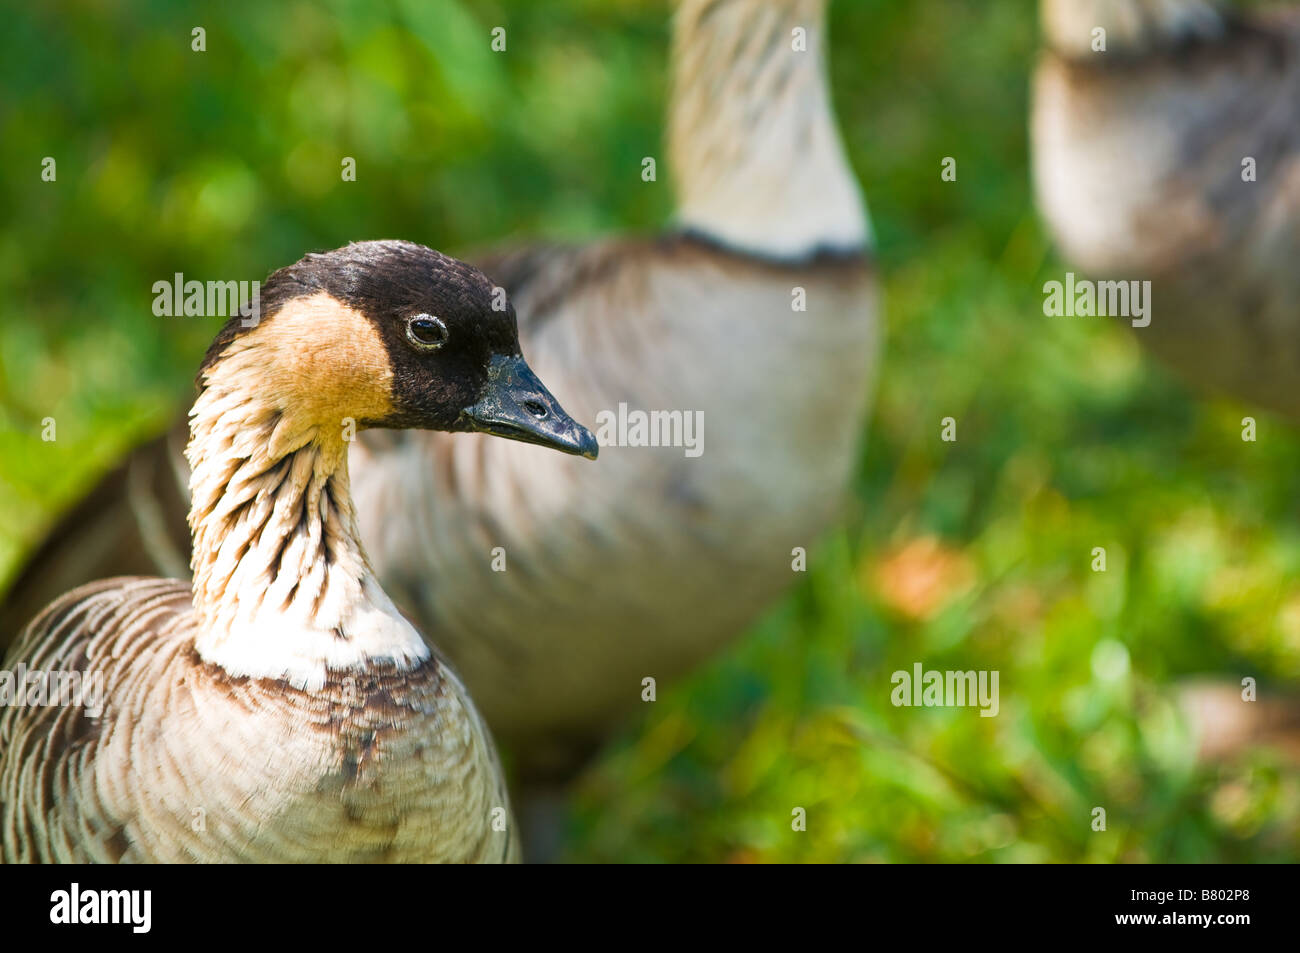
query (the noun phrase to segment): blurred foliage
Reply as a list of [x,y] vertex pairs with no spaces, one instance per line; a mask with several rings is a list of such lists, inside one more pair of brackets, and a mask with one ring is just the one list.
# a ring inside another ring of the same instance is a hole
[[[1225,401],[1200,399],[1145,358],[1125,330],[1095,319],[1043,319],[1041,283],[1063,272],[1031,210],[1025,123],[1036,37],[1031,5],[1021,0],[841,0],[832,7],[832,75],[838,114],[871,207],[887,294],[888,350],[850,520],[815,552],[807,580],[728,655],[670,690],[624,731],[581,783],[569,821],[571,860],[896,861],[1198,861],[1294,859],[1300,842],[1300,780],[1275,752],[1254,751],[1228,766],[1198,767],[1168,687],[1177,677],[1206,672],[1286,687],[1300,677],[1300,434],[1278,421]],[[169,3],[89,0],[8,7],[0,59],[0,576],[54,517],[131,443],[165,424],[188,397],[193,371],[218,321],[152,316],[152,282],[172,276],[257,279],[304,253],[362,238],[404,237],[457,253],[502,240],[659,228],[672,210],[669,187],[639,182],[640,157],[659,153],[666,86],[667,8],[650,0],[238,2],[186,10]],[[1002,713],[892,707],[890,674],[922,660],[927,669],[998,669]],[[1258,443],[1239,439],[1244,414],[1261,419]],[[506,25],[508,53],[491,53],[488,32]],[[943,416],[959,421],[955,445],[937,439]],[[1090,571],[1092,547],[1107,547],[1108,572]],[[942,157],[958,159],[958,181],[940,182]],[[1091,832],[1092,807],[1107,807],[1108,832]],[[357,158],[357,182],[340,181],[341,157]],[[57,183],[40,181],[43,156],[57,158]],[[38,439],[44,417],[58,419],[58,441]],[[808,810],[807,832],[790,831],[793,807]],[[190,51],[192,27],[205,27],[207,52]]]

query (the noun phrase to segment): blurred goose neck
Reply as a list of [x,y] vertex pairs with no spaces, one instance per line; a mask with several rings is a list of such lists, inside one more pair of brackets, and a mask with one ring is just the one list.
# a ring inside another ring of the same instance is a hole
[[267,383],[259,348],[232,351],[209,371],[191,414],[191,437],[186,453],[192,469],[190,525],[193,536],[193,602],[199,630],[195,645],[201,657],[233,675],[285,679],[296,687],[313,690],[324,685],[327,670],[363,668],[371,661],[391,662],[407,669],[428,658],[428,648],[379,587],[361,543],[349,488],[347,452],[352,425],[345,417],[329,421],[293,412]]
[[738,250],[784,259],[808,257],[822,250],[849,252],[863,250],[870,238],[866,208],[848,162],[832,111],[826,74],[825,0],[682,0],[674,23],[673,82],[668,135],[670,155],[677,183],[679,223],[688,230],[702,233]]

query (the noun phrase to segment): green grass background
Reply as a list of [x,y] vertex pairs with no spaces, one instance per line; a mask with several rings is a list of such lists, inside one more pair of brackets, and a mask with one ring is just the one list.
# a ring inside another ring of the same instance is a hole
[[[1100,319],[1044,319],[1041,283],[1063,274],[1030,204],[1026,134],[1028,80],[1037,40],[1032,5],[1022,0],[840,0],[832,7],[832,76],[837,112],[873,215],[886,294],[889,345],[848,522],[817,551],[806,580],[727,655],[666,692],[623,732],[580,784],[569,819],[569,859],[627,861],[1189,861],[1294,859],[1300,842],[1300,779],[1275,753],[1255,752],[1228,766],[1197,767],[1168,687],[1178,677],[1207,672],[1287,688],[1300,678],[1300,434],[1280,421],[1224,400],[1202,400],[1145,358],[1127,332]],[[668,182],[641,183],[640,158],[660,154],[669,20],[665,3],[638,0],[237,2],[185,11],[166,2],[83,2],[11,6],[0,47],[0,578],[64,507],[134,441],[164,425],[187,399],[194,368],[219,321],[153,317],[151,283],[172,276],[253,280],[307,252],[363,238],[403,237],[456,253],[512,237],[582,237],[660,227],[672,209]],[[930,668],[1000,670],[1001,715],[891,707],[889,674],[918,660]],[[932,571],[937,578],[910,610],[889,581]],[[491,27],[508,27],[508,52],[489,51]],[[1259,418],[1258,442],[1239,439],[1244,414]],[[955,445],[937,439],[943,416],[959,421]],[[1092,547],[1107,547],[1108,572],[1089,571]],[[40,181],[41,157],[57,158],[58,182]],[[357,158],[357,182],[340,181],[341,157]],[[942,157],[957,158],[957,182],[940,182]],[[207,29],[207,52],[190,51],[192,27]],[[1107,808],[1108,831],[1091,831],[1092,807]],[[38,439],[45,416],[57,418],[57,442]],[[807,832],[790,830],[794,806],[808,810]]]

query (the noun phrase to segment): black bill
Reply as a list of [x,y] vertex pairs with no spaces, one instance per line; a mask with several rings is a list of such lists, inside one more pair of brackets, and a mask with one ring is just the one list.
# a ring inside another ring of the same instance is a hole
[[593,459],[597,458],[598,446],[595,436],[587,429],[573,420],[528,366],[521,355],[509,357],[494,357],[489,367],[487,387],[478,403],[462,412],[466,429],[522,441]]

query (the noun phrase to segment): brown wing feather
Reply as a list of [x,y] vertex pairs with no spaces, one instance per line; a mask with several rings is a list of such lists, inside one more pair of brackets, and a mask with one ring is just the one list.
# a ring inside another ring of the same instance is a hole
[[90,709],[84,696],[79,704],[0,706],[0,856],[6,862],[118,862],[129,850],[125,830],[129,818],[119,817],[99,799],[100,791],[88,766],[97,757],[106,732],[114,728],[113,697],[125,671],[142,668],[142,658],[160,648],[158,620],[184,620],[190,609],[189,587],[182,582],[131,577],[104,580],[76,589],[53,602],[26,628],[5,659],[6,671],[93,674],[103,679],[100,713]]

